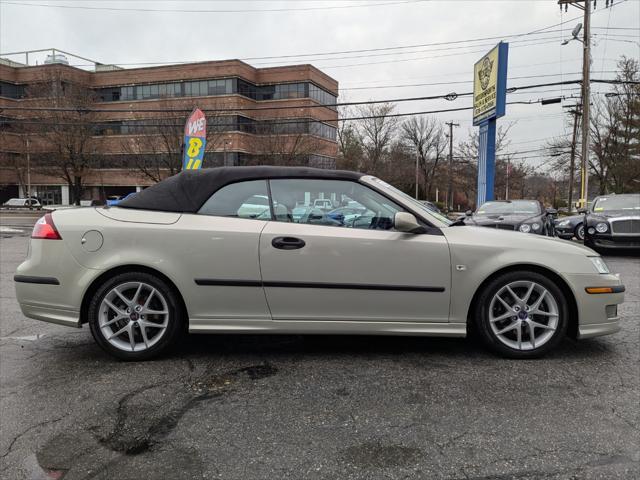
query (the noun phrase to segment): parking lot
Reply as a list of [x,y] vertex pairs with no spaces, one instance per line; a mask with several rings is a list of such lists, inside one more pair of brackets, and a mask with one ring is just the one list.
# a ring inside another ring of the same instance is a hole
[[577,342],[567,339],[556,352],[539,361],[513,361],[494,357],[472,339],[377,337],[192,335],[169,357],[145,363],[122,363],[106,355],[95,345],[88,329],[72,329],[23,318],[15,299],[12,275],[25,254],[33,216],[2,218],[0,308],[0,477],[10,479],[67,479],[212,478],[235,479],[295,478],[448,478],[639,478],[640,470],[640,258],[606,256],[610,269],[620,274],[627,288],[626,303],[621,307],[622,331],[611,336]]

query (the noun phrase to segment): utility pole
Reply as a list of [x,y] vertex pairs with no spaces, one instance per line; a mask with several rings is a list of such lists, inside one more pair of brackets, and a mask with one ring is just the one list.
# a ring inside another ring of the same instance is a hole
[[588,180],[589,166],[588,159],[589,155],[590,121],[590,27],[591,5],[590,0],[586,0],[584,8],[584,26],[583,49],[583,66],[582,99],[583,110],[582,121],[582,168],[581,195],[580,204],[582,208],[587,208],[588,202]]
[[[584,14],[584,18],[583,22],[584,28],[582,43],[583,43],[583,67],[582,90],[581,94],[583,106],[581,128],[582,139],[581,152],[581,196],[579,203],[581,208],[587,208],[588,196],[589,149],[590,105],[590,47],[591,35],[590,31],[591,9],[591,0],[558,0],[561,10],[563,6],[567,10],[568,4],[583,10]],[[573,35],[573,39],[581,41],[577,38],[579,26]],[[613,6],[613,2],[606,0],[605,7]],[[562,44],[566,44],[571,40],[567,40]],[[592,0],[595,8],[596,1]]]
[[573,189],[574,183],[575,161],[576,149],[578,126],[578,118],[581,114],[579,109],[581,105],[577,104],[568,112],[574,114],[573,125],[573,129],[571,145],[570,156],[569,182],[568,189],[568,201],[567,205],[570,214],[573,207]]
[[510,161],[510,157],[507,157],[506,177],[506,179],[505,200],[509,200],[509,181],[511,166]]
[[459,127],[459,125],[451,121],[446,123],[449,127],[449,154],[448,177],[448,184],[447,201],[447,205],[449,210],[453,210],[453,205],[454,201],[453,194],[453,127]]

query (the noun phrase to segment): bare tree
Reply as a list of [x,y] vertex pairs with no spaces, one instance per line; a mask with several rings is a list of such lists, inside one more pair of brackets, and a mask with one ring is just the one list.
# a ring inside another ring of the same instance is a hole
[[398,123],[397,117],[388,116],[394,112],[395,105],[388,103],[382,104],[369,104],[361,106],[357,110],[360,117],[364,117],[358,123],[358,129],[362,139],[362,143],[366,157],[366,164],[364,170],[368,173],[377,174],[383,163],[396,134]]
[[[590,132],[592,143],[592,154],[589,159],[590,170],[598,180],[600,195],[610,191],[618,193],[637,190],[637,183],[640,178],[640,85],[632,83],[615,84],[610,96],[595,98],[591,121]],[[626,82],[637,82],[640,78],[640,65],[637,59],[623,57],[618,64],[618,80]]]
[[253,150],[258,153],[252,163],[256,164],[281,165],[285,166],[302,165],[308,165],[310,155],[321,153],[323,149],[323,140],[313,133],[318,126],[317,122],[309,121],[305,119],[279,119],[271,121],[263,121],[255,125],[254,134],[251,139]]
[[31,117],[32,123],[26,125],[25,133],[30,134],[40,139],[46,151],[46,161],[41,171],[65,180],[69,186],[72,202],[79,206],[83,191],[84,181],[94,167],[95,160],[94,123],[95,114],[91,112],[96,94],[88,87],[74,82],[66,78],[55,68],[46,71],[40,81],[27,89],[27,96],[33,99],[31,105],[57,108],[61,110],[36,111]]
[[412,117],[404,122],[401,126],[401,133],[402,139],[410,148],[418,158],[419,167],[423,175],[425,184],[425,198],[431,198],[432,188],[435,175],[441,160],[445,157],[447,143],[443,126],[433,117],[422,116],[420,117]]

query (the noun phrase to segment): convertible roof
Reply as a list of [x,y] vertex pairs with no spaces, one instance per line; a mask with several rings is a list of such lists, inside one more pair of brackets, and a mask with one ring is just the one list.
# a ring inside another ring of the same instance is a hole
[[186,213],[196,213],[204,203],[214,192],[229,184],[248,180],[294,178],[324,179],[337,180],[359,180],[364,174],[354,172],[301,167],[248,166],[246,167],[224,167],[196,170],[185,170],[154,185],[119,203],[117,207],[136,209]]

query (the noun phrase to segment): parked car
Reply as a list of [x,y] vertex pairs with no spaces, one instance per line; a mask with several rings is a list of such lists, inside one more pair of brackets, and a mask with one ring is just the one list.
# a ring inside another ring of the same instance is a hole
[[[538,235],[517,235],[499,230],[456,225],[392,186],[372,176],[351,172],[289,167],[226,167],[214,169],[188,170],[155,185],[113,207],[54,211],[43,216],[34,227],[26,260],[18,266],[14,279],[18,301],[25,316],[76,328],[87,323],[96,342],[108,353],[125,360],[144,360],[162,353],[178,340],[185,329],[195,333],[290,333],[425,335],[463,337],[473,328],[488,347],[503,355],[516,358],[538,357],[557,347],[567,333],[583,339],[619,331],[617,305],[623,302],[624,287],[599,255],[584,246]],[[317,191],[327,192],[341,204],[354,201],[375,213],[365,222],[352,225],[314,223],[313,213],[295,218],[290,211]],[[267,198],[274,216],[258,220],[245,206],[257,198]]]
[[32,197],[30,198],[12,198],[3,204],[3,207],[12,209],[13,208],[30,208],[38,210],[42,209],[42,205],[38,199]]
[[580,241],[584,241],[584,227],[583,223],[584,219],[584,214],[574,215],[556,219],[554,228],[557,236],[566,240],[570,240],[574,237]]
[[436,204],[430,201],[425,200],[420,202],[427,208],[435,212],[441,213],[440,209],[436,206]]
[[640,253],[640,194],[620,194],[618,195],[607,195],[596,197],[589,209],[585,211],[586,215],[585,244],[597,251],[602,252],[610,249],[623,250]]
[[331,210],[333,207],[331,200],[327,199],[315,199],[313,203],[313,206],[320,209],[325,210]]
[[338,221],[342,224],[351,223],[356,219],[362,216],[366,212],[366,208],[362,207],[350,207],[340,207],[330,211],[326,214],[331,218]]
[[542,235],[553,236],[554,228],[553,216],[557,213],[555,209],[546,209],[538,200],[503,200],[499,201],[488,201],[481,205],[474,213],[468,211],[464,220],[465,225],[472,225]]
[[[106,205],[109,206],[115,206],[119,204],[122,201],[135,195],[137,193],[135,192],[130,192],[130,193],[126,195],[121,197],[117,196],[109,196],[106,201]],[[94,205],[93,201],[91,201],[91,205]]]

